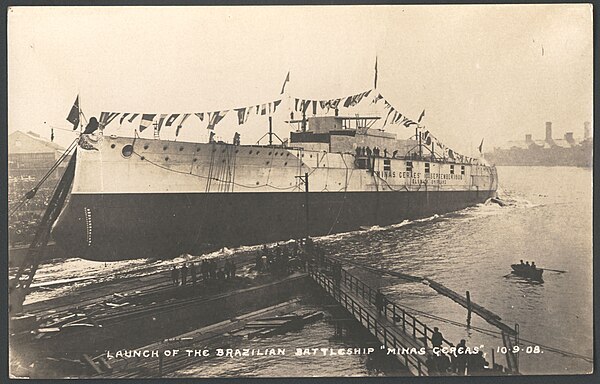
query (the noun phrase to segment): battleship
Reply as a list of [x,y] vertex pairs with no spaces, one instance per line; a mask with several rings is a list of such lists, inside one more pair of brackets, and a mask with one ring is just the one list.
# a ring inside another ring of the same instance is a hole
[[286,121],[294,128],[287,141],[274,145],[271,126],[268,145],[241,145],[239,141],[232,144],[211,140],[207,143],[184,142],[126,137],[97,133],[81,134],[74,158],[73,179],[69,198],[52,229],[52,234],[58,246],[74,257],[100,261],[111,261],[142,258],[164,259],[228,247],[251,245],[352,231],[369,226],[383,226],[463,209],[496,196],[498,179],[495,167],[475,159],[454,159],[436,155],[433,145],[428,145],[418,127],[409,139],[399,139],[396,134],[375,127],[378,116],[334,116],[315,116]]

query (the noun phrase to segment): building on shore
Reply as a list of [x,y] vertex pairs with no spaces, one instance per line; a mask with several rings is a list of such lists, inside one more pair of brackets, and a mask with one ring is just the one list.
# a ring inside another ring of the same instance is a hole
[[497,165],[512,165],[529,166],[533,165],[544,166],[567,166],[588,167],[592,167],[593,141],[591,135],[590,122],[584,122],[583,138],[575,138],[573,132],[566,132],[563,138],[557,139],[552,136],[552,122],[546,122],[545,139],[534,139],[532,134],[525,134],[525,140],[510,141],[500,147],[495,147],[493,151],[485,154],[485,158],[491,163]]
[[[27,192],[34,188],[52,167],[64,152],[64,148],[41,137],[37,133],[16,131],[8,134],[8,200],[10,213],[21,202]],[[68,162],[68,157],[52,172],[44,183],[39,188],[34,197],[26,201],[14,214],[9,217],[9,245],[14,246],[24,246],[30,243],[35,233],[35,229],[52,195],[53,190],[64,171]]]

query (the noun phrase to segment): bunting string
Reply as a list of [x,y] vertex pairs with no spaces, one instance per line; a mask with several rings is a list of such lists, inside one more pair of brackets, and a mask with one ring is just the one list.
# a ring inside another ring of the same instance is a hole
[[[371,89],[353,95],[337,98],[321,100],[294,98],[293,110],[302,114],[311,113],[315,116],[319,113],[327,114],[332,110],[337,110],[341,107],[348,108],[354,107],[369,98],[372,104],[376,104],[382,101],[387,112],[383,125],[392,124],[408,127],[420,124],[408,118],[398,110],[376,90]],[[186,113],[159,113],[101,112],[100,124],[102,129],[119,117],[119,125],[126,123],[132,124],[136,118],[140,117],[139,133],[153,125],[159,131],[164,128],[175,126],[175,122],[180,119],[176,127],[176,136],[178,136],[184,121],[193,114],[210,130],[214,130],[216,125],[223,120],[230,110]],[[265,116],[271,116],[276,113],[282,102],[281,98],[274,101],[232,109],[237,119],[238,125],[246,124],[252,115]]]

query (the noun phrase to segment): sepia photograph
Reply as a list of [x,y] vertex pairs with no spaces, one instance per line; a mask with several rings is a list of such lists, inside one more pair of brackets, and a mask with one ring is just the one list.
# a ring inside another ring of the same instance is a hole
[[156,6],[16,6],[7,8],[8,123],[7,127],[8,243],[8,377],[14,379],[123,379],[489,376],[593,375],[594,371],[593,234],[593,11],[591,3],[500,5]]

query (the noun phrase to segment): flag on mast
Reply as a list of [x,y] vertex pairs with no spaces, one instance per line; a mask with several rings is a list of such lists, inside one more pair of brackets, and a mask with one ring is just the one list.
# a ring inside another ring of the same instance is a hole
[[279,94],[284,94],[285,87],[286,85],[290,80],[290,73],[289,70],[282,86],[281,93]]
[[77,95],[76,99],[66,119],[68,121],[73,124],[73,130],[75,130],[78,128],[80,121],[80,114],[79,99],[79,95]]
[[420,123],[422,119],[425,115],[425,109],[424,109],[421,114],[418,120],[418,123]]
[[484,139],[483,138],[478,148],[480,153],[483,154],[482,151]]

